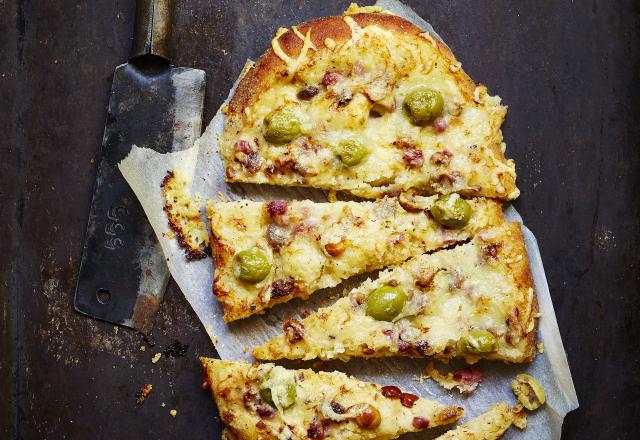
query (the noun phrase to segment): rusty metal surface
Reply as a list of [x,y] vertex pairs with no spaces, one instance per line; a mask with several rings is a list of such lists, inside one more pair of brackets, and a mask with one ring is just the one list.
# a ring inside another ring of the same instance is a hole
[[[72,300],[96,166],[90,162],[98,156],[113,66],[127,57],[136,5],[129,1],[102,2],[74,1],[41,2],[0,0],[0,84],[1,114],[0,207],[2,251],[0,258],[0,384],[11,398],[0,401],[0,438],[138,439],[154,438],[220,438],[213,402],[201,389],[196,355],[214,354],[203,329],[176,287],[171,283],[155,322],[156,347],[151,347],[138,334],[81,316],[72,310]],[[522,195],[516,206],[538,238],[581,406],[565,420],[563,439],[635,438],[633,423],[640,410],[639,358],[640,262],[640,202],[638,88],[640,26],[637,2],[494,1],[460,2],[410,0],[409,4],[434,25],[474,79],[488,84],[510,107],[504,131],[509,155],[516,160]],[[321,15],[340,13],[349,1],[220,1],[186,0],[179,2],[173,22],[180,53],[174,64],[203,68],[207,74],[205,121],[210,120],[246,59],[263,52],[276,28]],[[185,357],[164,357],[153,365],[151,356],[176,340],[189,345]],[[136,391],[147,382],[154,386],[143,405],[135,405]]]

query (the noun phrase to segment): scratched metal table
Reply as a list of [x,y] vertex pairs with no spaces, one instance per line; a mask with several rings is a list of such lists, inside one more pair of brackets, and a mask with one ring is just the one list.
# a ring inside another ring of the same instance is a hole
[[[202,391],[197,355],[215,353],[201,325],[175,285],[171,283],[154,327],[155,347],[137,333],[85,318],[71,309],[93,181],[113,69],[127,58],[134,15],[134,1],[0,1],[0,155],[0,244],[0,391],[0,437],[19,439],[73,439],[220,438],[213,401]],[[640,311],[639,140],[640,5],[631,1],[457,1],[407,1],[434,25],[474,79],[485,83],[510,106],[504,130],[509,156],[516,160],[521,197],[515,204],[539,240],[581,407],[566,418],[563,439],[637,439],[632,426],[640,415],[640,334]],[[175,64],[202,68],[207,72],[206,122],[212,117],[247,58],[263,52],[277,26],[287,26],[317,16],[341,13],[348,1],[212,1],[180,0],[174,19]],[[176,340],[189,345],[185,357],[164,357],[154,365],[150,358]],[[135,393],[143,383],[153,383],[153,391],[142,406],[135,405]]]

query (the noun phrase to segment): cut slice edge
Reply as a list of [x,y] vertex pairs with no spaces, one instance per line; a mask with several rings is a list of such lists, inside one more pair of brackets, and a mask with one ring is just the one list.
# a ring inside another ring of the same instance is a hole
[[[525,247],[519,223],[513,222],[477,233],[471,242],[453,248],[414,258],[399,266],[383,271],[375,281],[368,280],[328,307],[323,308],[301,320],[291,319],[284,324],[284,333],[255,348],[252,353],[258,360],[293,359],[336,359],[347,360],[351,357],[384,357],[389,356],[434,357],[445,361],[458,357],[475,364],[481,358],[517,363],[529,362],[533,359],[539,314]],[[391,284],[407,292],[408,299],[395,322],[380,321],[367,314],[369,294]],[[472,335],[492,345],[472,351],[458,343],[462,338],[469,339]],[[462,268],[459,264],[463,261],[468,264]]]

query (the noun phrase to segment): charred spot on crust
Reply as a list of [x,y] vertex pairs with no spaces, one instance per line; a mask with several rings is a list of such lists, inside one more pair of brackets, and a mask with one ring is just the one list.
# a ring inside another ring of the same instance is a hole
[[230,424],[234,419],[234,414],[228,411],[224,411],[222,414],[222,418],[225,423]]

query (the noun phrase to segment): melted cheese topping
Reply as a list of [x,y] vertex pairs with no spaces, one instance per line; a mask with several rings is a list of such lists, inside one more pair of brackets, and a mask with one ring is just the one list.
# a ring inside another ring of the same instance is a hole
[[[418,398],[410,409],[402,405],[400,399],[393,399],[383,396],[380,385],[359,381],[339,372],[314,372],[310,370],[288,370],[269,364],[254,365],[202,358],[206,381],[212,392],[222,419],[233,433],[244,439],[284,440],[313,438],[308,433],[314,424],[325,423],[326,429],[324,439],[348,440],[365,439],[393,439],[403,433],[420,431],[414,422],[415,416],[429,420],[429,428],[455,422],[462,414],[462,408],[443,405],[439,402]],[[297,396],[294,404],[278,412],[260,400],[258,391],[260,383],[274,374],[294,375]],[[381,416],[380,425],[374,428],[363,429],[354,421],[358,406],[371,405]],[[259,412],[271,408],[273,413],[271,417],[260,417]],[[344,415],[332,409],[336,402],[344,411]]]
[[[244,201],[221,203],[210,202],[207,209],[214,241],[213,250],[216,261],[214,290],[225,309],[225,320],[230,321],[251,315],[275,304],[296,297],[305,298],[319,289],[335,286],[348,277],[402,262],[415,255],[469,239],[478,231],[502,223],[502,211],[499,203],[486,199],[469,199],[473,212],[470,222],[462,229],[450,229],[443,227],[422,211],[410,213],[404,209],[397,198],[387,198],[372,202],[350,202],[316,203],[309,201],[295,201],[286,203],[286,214],[273,219],[268,213],[267,203]],[[237,280],[233,273],[233,257],[238,251],[256,248],[267,255],[272,263],[271,273],[263,280],[255,285]],[[273,286],[286,281],[290,283],[290,291],[274,294]],[[422,207],[429,208],[436,197],[417,197]],[[272,244],[275,237],[282,242],[277,250],[268,240],[270,234]]]
[[[292,32],[304,42],[297,56],[286,54],[278,42],[284,31],[279,31],[272,42],[273,51],[286,65],[286,75],[279,75],[245,111],[241,121],[228,119],[221,145],[221,152],[227,168],[227,180],[234,181],[308,186],[337,190],[347,190],[362,197],[376,197],[386,193],[415,188],[430,194],[456,192],[511,200],[520,194],[515,185],[514,161],[504,159],[501,149],[502,135],[500,127],[507,111],[498,97],[491,97],[483,86],[478,86],[472,95],[467,90],[467,80],[458,62],[443,55],[432,37],[426,33],[419,37],[392,32],[375,25],[361,27],[348,14],[343,20],[351,28],[352,38],[339,43],[327,37],[326,46],[317,50],[311,41],[309,29],[304,37],[295,27]],[[445,107],[441,120],[447,127],[442,132],[431,126],[421,127],[412,124],[402,107],[405,96],[417,87],[425,85],[436,89],[443,95]],[[265,118],[269,113],[285,106],[293,108],[301,122],[301,136],[285,145],[272,145],[264,139]],[[370,152],[361,163],[350,167],[344,165],[333,151],[340,142],[350,138],[360,139]],[[259,166],[248,166],[236,157],[235,144],[245,140],[260,158]],[[404,150],[396,142],[403,138],[422,154],[423,164],[408,165],[403,158]],[[298,91],[309,85],[318,86],[319,93],[307,101],[297,97]],[[340,75],[335,83],[322,85],[324,74],[331,71]],[[451,156],[446,162],[430,159],[445,151]]]
[[[256,359],[348,359],[352,356],[365,357],[398,356],[433,356],[446,360],[455,357],[464,357],[470,364],[482,358],[519,362],[530,360],[533,355],[533,338],[528,337],[535,328],[534,299],[528,276],[523,276],[522,271],[528,269],[519,223],[511,223],[478,234],[471,242],[451,249],[423,255],[412,259],[398,267],[383,271],[376,281],[368,280],[332,305],[304,319],[300,324],[304,329],[304,339],[290,342],[283,334],[254,349]],[[407,295],[408,299],[401,314],[392,322],[378,321],[365,313],[367,296],[374,290],[385,285],[398,285]],[[473,329],[487,330],[496,337],[496,351],[482,355],[471,355],[457,351],[456,342]]]

